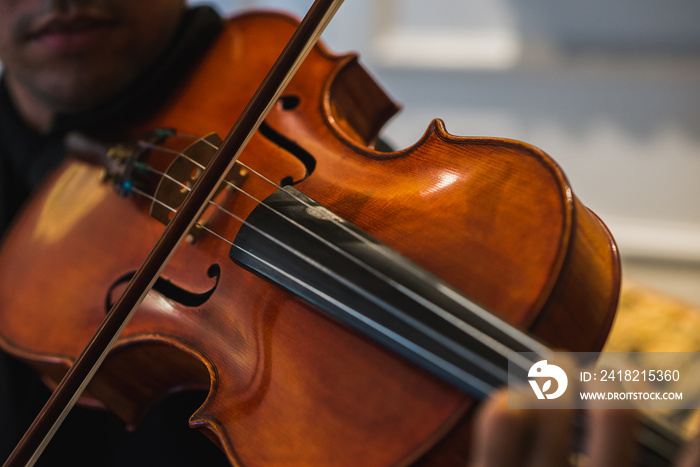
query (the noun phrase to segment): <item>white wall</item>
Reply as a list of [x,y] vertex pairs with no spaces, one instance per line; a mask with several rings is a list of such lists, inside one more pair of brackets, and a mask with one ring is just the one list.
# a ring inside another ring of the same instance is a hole
[[[544,149],[562,165],[579,197],[609,224],[625,258],[687,259],[700,263],[700,51],[700,3],[677,0],[588,0],[584,2],[564,2],[553,0],[346,0],[324,38],[337,51],[357,50],[385,88],[405,107],[401,115],[390,123],[385,134],[396,146],[407,146],[417,140],[433,117],[441,117],[454,134],[501,136],[523,140]],[[312,1],[239,0],[218,2],[224,12],[259,5],[283,8],[302,14]]]

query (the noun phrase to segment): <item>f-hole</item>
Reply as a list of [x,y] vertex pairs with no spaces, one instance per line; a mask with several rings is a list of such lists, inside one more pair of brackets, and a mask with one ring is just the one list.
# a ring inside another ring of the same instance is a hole
[[[207,269],[207,276],[216,280],[211,289],[205,291],[200,293],[189,291],[175,284],[169,280],[159,277],[154,285],[152,289],[167,298],[187,307],[199,307],[208,301],[218,286],[221,275],[221,270],[219,265],[215,263]],[[110,287],[107,293],[105,302],[106,310],[107,314],[114,304],[113,293],[118,286],[129,282],[137,271],[131,271],[118,278]]]
[[299,97],[295,95],[286,95],[280,97],[279,102],[283,110],[287,111],[295,109],[299,105],[300,101]]
[[[308,151],[286,136],[274,129],[264,121],[259,128],[259,132],[262,136],[283,149],[298,159],[304,165],[305,169],[304,177],[299,180],[295,180],[290,176],[283,178],[280,182],[280,186],[293,185],[299,183],[312,174],[316,165],[316,159]],[[279,107],[284,111],[291,111],[297,108],[300,103],[300,98],[295,95],[283,95],[278,101]]]

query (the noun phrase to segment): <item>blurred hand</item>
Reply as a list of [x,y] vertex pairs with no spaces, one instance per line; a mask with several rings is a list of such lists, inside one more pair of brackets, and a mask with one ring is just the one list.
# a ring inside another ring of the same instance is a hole
[[[587,414],[586,437],[584,441],[585,456],[577,460],[571,452],[575,410],[530,410],[508,409],[508,392],[504,389],[495,394],[480,407],[475,419],[471,467],[558,467],[576,465],[603,467],[615,467],[632,466],[635,449],[634,433],[637,421],[637,413],[633,410],[589,410]],[[700,440],[696,439],[687,445],[676,465],[678,467],[700,467]]]

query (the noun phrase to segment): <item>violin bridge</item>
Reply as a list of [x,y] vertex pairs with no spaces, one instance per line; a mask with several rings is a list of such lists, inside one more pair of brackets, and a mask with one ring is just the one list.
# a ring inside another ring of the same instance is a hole
[[[213,157],[222,140],[217,134],[213,133],[197,140],[178,155],[169,166],[159,182],[154,195],[154,199],[151,205],[151,216],[166,226],[184,200],[194,184]],[[186,240],[192,244],[200,237],[208,224],[213,222],[220,212],[215,205],[222,205],[225,200],[237,191],[247,177],[247,170],[234,167],[217,190],[212,200],[188,235]]]

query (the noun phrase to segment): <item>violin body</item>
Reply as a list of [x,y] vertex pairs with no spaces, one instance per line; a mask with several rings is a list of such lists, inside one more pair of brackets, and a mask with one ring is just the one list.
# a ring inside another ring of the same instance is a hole
[[[490,310],[552,346],[573,351],[596,351],[602,347],[616,309],[620,278],[619,261],[614,243],[603,223],[575,197],[561,169],[542,151],[520,142],[493,138],[466,138],[449,135],[441,121],[433,122],[415,146],[386,154],[373,148],[379,128],[397,109],[352,56],[334,56],[318,45],[288,86],[283,99],[268,116],[266,124],[305,155],[272,137],[256,135],[239,160],[276,183],[293,181],[297,189]],[[216,441],[235,465],[376,465],[464,461],[469,444],[464,439],[473,398],[350,328],[324,315],[306,302],[234,263],[229,257],[230,244],[204,232],[178,249],[155,288],[150,292],[83,396],[83,402],[111,409],[129,425],[137,425],[150,408],[171,393],[191,389],[207,389],[209,396],[189,422]],[[120,196],[98,166],[71,157],[35,195],[6,237],[0,256],[0,346],[36,367],[50,384],[55,384],[87,343],[132,272],[138,268],[164,227],[149,214],[150,203],[134,195]],[[177,98],[118,137],[132,137],[152,128],[172,127],[188,135],[225,134],[294,29],[294,21],[282,15],[250,13],[232,18],[218,41],[189,78]],[[216,201],[243,220],[276,188],[250,172],[239,187],[255,199],[233,190],[222,192]],[[206,227],[233,241],[242,222],[215,212],[207,214]],[[156,149],[145,156],[155,169],[165,171],[174,157]]]

